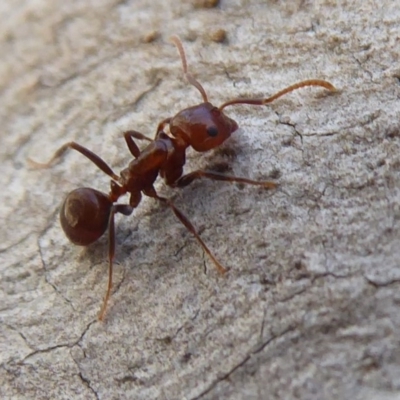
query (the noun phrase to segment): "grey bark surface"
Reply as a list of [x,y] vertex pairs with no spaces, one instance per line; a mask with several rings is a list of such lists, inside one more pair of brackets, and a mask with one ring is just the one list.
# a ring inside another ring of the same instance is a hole
[[[393,1],[221,1],[218,8],[207,8],[189,1],[19,1],[0,4],[0,116],[1,122],[0,227],[0,399],[400,399],[400,66],[400,3]],[[226,110],[242,127],[221,149],[203,154],[189,152],[185,171],[221,163],[229,164],[229,173],[261,180],[277,177],[281,187],[273,192],[245,186],[200,180],[182,190],[167,189],[160,181],[156,190],[169,197],[189,216],[214,254],[231,271],[222,278],[193,238],[168,209],[146,197],[131,217],[118,217],[115,285],[105,322],[96,320],[107,283],[107,238],[83,249],[69,244],[58,223],[58,210],[63,197],[74,188],[88,186],[107,192],[110,180],[81,155],[70,152],[53,168],[39,171],[28,168],[27,157],[46,162],[63,143],[74,140],[101,155],[118,172],[131,160],[121,133],[132,128],[152,137],[159,121],[201,101],[198,92],[183,80],[180,61],[168,38],[173,34],[180,35],[187,51],[189,66],[216,105],[235,97],[269,95],[299,80],[315,78],[330,80],[340,91],[332,95],[319,88],[302,89],[266,107],[236,106]],[[228,33],[224,44],[213,41],[219,28]]]

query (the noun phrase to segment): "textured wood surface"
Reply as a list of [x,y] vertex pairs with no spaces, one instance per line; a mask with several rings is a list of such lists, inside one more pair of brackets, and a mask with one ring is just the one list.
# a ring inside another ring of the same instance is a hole
[[[216,9],[195,1],[59,1],[19,0],[0,4],[0,187],[0,395],[1,399],[396,399],[400,397],[400,225],[400,134],[399,3],[394,1],[222,1]],[[300,80],[314,78],[330,80],[341,92],[331,95],[320,89],[302,89],[266,107],[233,107],[226,110],[242,127],[219,151],[202,154],[188,152],[187,171],[225,163],[232,174],[258,179],[277,177],[281,187],[275,192],[202,180],[182,190],[169,190],[160,182],[157,190],[170,197],[188,215],[218,259],[231,270],[225,278],[218,275],[211,261],[170,211],[149,199],[144,199],[132,217],[117,218],[116,284],[105,323],[96,320],[107,283],[107,238],[84,250],[68,243],[58,223],[58,209],[66,192],[83,185],[106,191],[110,180],[78,154],[69,153],[61,163],[48,170],[29,170],[27,157],[45,162],[62,143],[74,140],[96,152],[118,171],[130,161],[121,133],[132,128],[152,137],[158,121],[200,101],[200,95],[184,82],[176,50],[168,40],[173,33],[182,36],[191,70],[217,105],[236,96],[269,95]]]

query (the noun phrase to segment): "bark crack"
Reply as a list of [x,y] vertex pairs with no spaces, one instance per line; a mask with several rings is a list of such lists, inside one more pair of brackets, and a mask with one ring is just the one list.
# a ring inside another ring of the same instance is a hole
[[282,337],[296,328],[293,327],[289,327],[277,335],[272,336],[260,344],[255,346],[255,348],[251,351],[239,362],[233,366],[230,370],[225,373],[221,375],[215,380],[204,390],[197,396],[192,398],[191,400],[199,400],[205,395],[212,391],[219,383],[225,380],[228,380],[231,375],[246,364],[252,357],[254,355],[261,352],[263,350],[271,343],[276,339]]

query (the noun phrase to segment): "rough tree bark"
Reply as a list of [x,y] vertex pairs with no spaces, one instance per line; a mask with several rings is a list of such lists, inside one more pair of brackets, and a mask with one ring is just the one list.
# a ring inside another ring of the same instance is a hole
[[[396,1],[222,1],[215,9],[190,1],[22,1],[2,2],[0,9],[1,54],[0,69],[1,160],[0,237],[0,398],[35,399],[398,399],[400,395],[400,261],[400,70],[398,65],[400,6]],[[267,95],[302,79],[319,78],[331,81],[341,91],[333,96],[320,89],[302,89],[267,107],[233,107],[227,111],[242,127],[222,149],[202,155],[189,152],[187,170],[225,163],[233,174],[260,179],[278,178],[281,187],[273,193],[250,187],[199,181],[181,191],[166,189],[161,181],[156,187],[187,213],[219,260],[231,270],[222,278],[187,231],[168,210],[146,198],[131,217],[117,219],[117,256],[114,291],[105,323],[96,321],[107,281],[107,238],[84,250],[69,244],[59,226],[57,213],[64,194],[80,185],[106,190],[110,180],[80,155],[70,152],[61,163],[49,170],[29,170],[26,161],[28,157],[45,162],[63,142],[75,140],[103,156],[118,172],[130,159],[120,132],[130,128],[152,136],[158,121],[200,101],[198,93],[183,81],[180,62],[168,36],[178,33],[184,41],[191,69],[217,105],[236,96]],[[222,29],[226,31],[227,39],[220,43]]]

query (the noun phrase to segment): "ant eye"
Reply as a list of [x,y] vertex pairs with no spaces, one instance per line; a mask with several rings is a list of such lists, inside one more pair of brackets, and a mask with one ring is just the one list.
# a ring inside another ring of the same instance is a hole
[[212,137],[216,137],[218,134],[218,129],[214,126],[210,126],[212,127],[208,127],[207,130],[208,135]]

